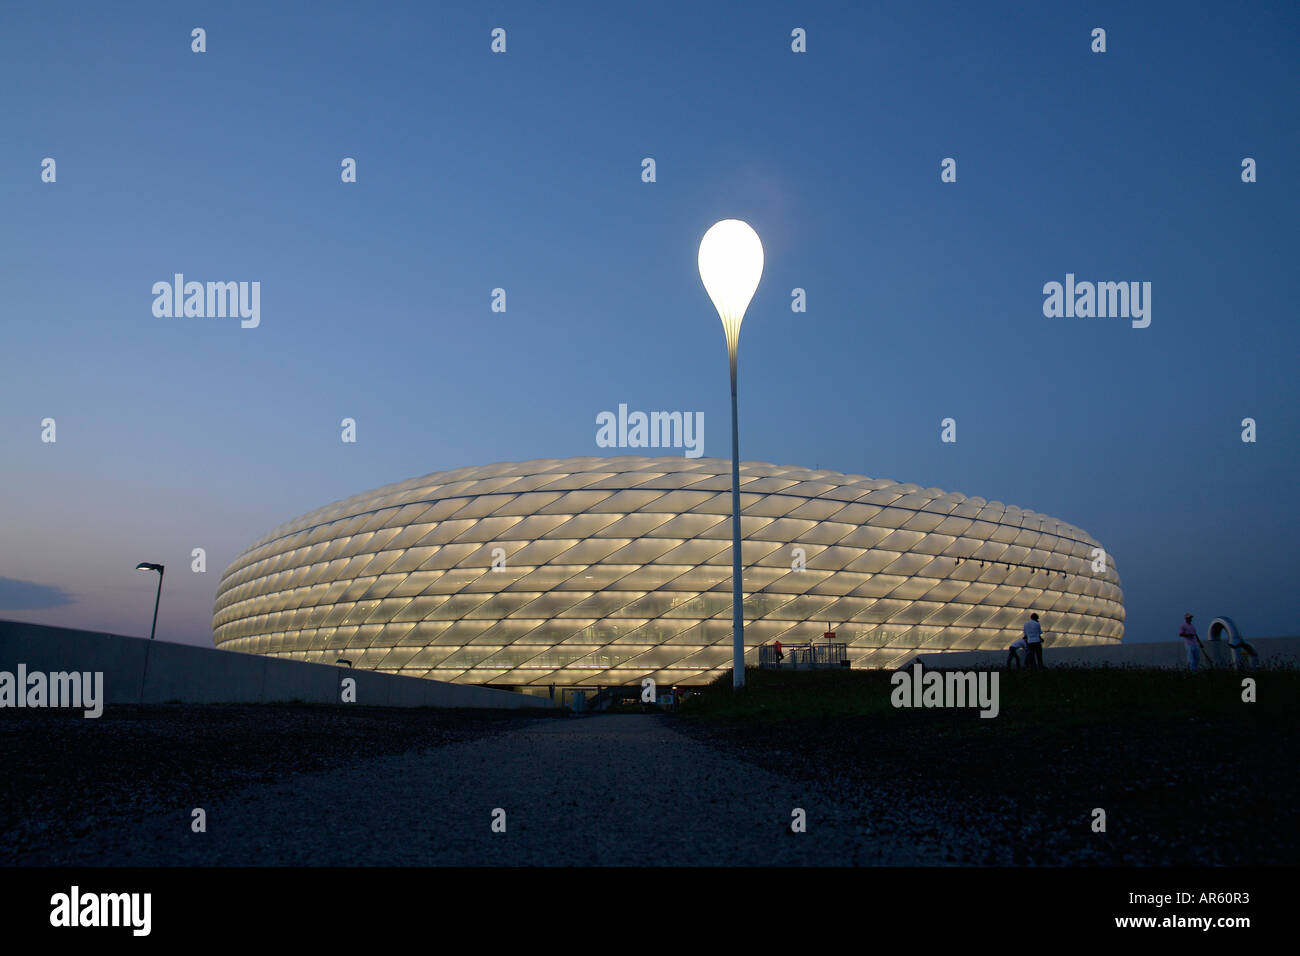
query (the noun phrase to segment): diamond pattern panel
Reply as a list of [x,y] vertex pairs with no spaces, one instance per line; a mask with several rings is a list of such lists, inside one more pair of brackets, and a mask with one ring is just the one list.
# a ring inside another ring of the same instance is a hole
[[[240,555],[222,576],[214,609],[214,642],[224,649],[326,663],[346,655],[359,667],[452,681],[506,685],[633,684],[648,676],[663,684],[701,684],[731,667],[730,461],[726,460],[628,457],[508,462],[426,475],[339,501],[277,527]],[[1098,542],[1076,527],[1035,512],[914,484],[755,462],[740,463],[747,648],[755,661],[758,643],[818,640],[829,622],[857,668],[891,667],[917,650],[1003,648],[1018,636],[1024,619],[1036,609],[1054,647],[1122,640],[1124,615],[1119,577],[1108,554],[1104,572],[1092,569]]]

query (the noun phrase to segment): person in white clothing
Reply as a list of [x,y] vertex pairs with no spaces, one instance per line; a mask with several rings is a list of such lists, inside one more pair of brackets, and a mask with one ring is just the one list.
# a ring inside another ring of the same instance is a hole
[[1184,622],[1179,631],[1179,637],[1184,641],[1189,670],[1193,673],[1197,671],[1201,652],[1205,649],[1192,623],[1193,615],[1189,612],[1184,615]]
[[1043,645],[1042,629],[1037,612],[1031,614],[1030,620],[1025,623],[1023,633],[1025,642],[1027,646],[1026,659],[1026,667],[1043,667],[1042,649]]

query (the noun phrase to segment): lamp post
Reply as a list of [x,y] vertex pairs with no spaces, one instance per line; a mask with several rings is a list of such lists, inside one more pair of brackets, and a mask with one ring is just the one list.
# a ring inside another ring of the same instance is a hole
[[164,568],[162,564],[146,562],[140,562],[135,569],[139,571],[156,571],[159,575],[152,626],[151,625],[150,643],[147,647],[142,672],[138,702],[142,705],[147,678],[147,671],[149,660],[149,654],[156,630],[156,625]]
[[155,563],[141,562],[136,566],[136,570],[141,571],[156,571],[159,575],[153,620],[151,631],[150,640],[153,641],[156,630],[156,624],[164,570],[164,565]]
[[763,270],[763,248],[755,231],[744,221],[728,219],[717,222],[705,234],[699,246],[698,265],[703,284],[723,323],[730,364],[732,441],[733,659],[733,689],[744,689],[743,591],[742,585],[737,396],[737,352],[740,327],[746,310],[757,288]]

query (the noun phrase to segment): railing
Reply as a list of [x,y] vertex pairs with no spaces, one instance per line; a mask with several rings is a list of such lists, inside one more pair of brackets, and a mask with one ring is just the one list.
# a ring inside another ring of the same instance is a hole
[[846,643],[812,643],[783,646],[784,660],[778,662],[776,645],[759,645],[759,668],[819,669],[844,667],[849,665]]

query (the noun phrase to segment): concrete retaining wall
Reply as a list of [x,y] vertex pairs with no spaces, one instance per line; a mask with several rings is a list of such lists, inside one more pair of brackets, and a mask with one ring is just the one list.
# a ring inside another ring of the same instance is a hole
[[[1063,665],[1074,666],[1121,666],[1167,668],[1186,668],[1186,654],[1183,642],[1179,641],[1053,648],[1050,642],[1044,645],[1043,657],[1045,666]],[[968,651],[924,653],[910,658],[900,667],[910,667],[917,658],[927,667],[978,670],[1002,668],[1007,662],[1006,648],[996,651]],[[1300,667],[1300,637],[1246,638],[1259,656],[1259,666],[1264,667],[1286,664]],[[1202,656],[1202,666],[1232,666],[1232,655],[1225,642],[1202,639],[1207,651]]]
[[513,709],[552,707],[548,699],[479,686],[451,683],[323,664],[279,659],[203,647],[9,621],[0,621],[0,671],[14,672],[21,661],[31,671],[103,671],[105,704],[184,702],[189,703],[261,703],[282,702],[339,703],[342,678],[356,679],[356,704],[379,706]]

